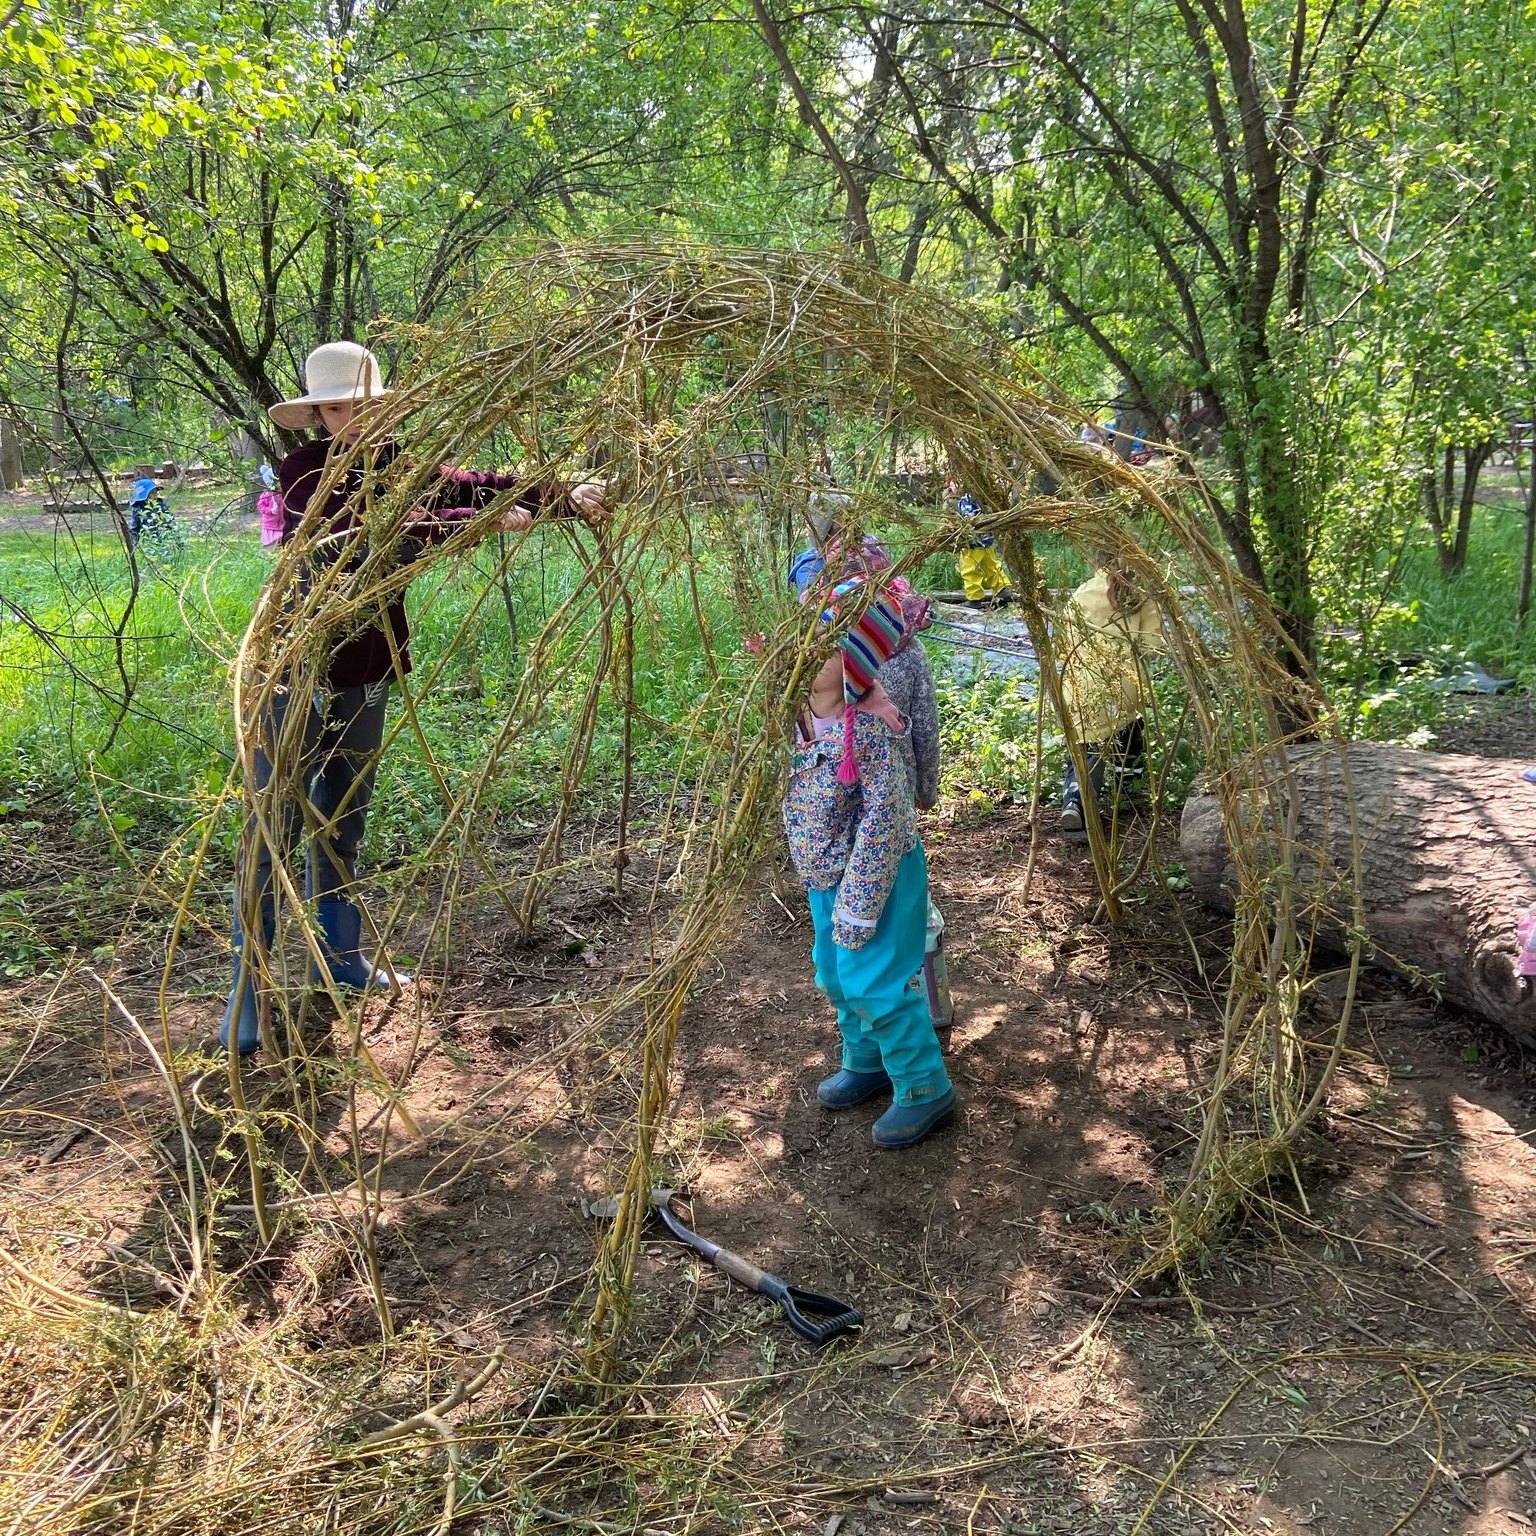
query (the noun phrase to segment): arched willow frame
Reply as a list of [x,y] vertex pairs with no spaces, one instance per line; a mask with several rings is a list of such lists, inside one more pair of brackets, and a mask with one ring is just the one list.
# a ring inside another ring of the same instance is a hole
[[[372,620],[409,581],[479,540],[511,501],[504,497],[447,542],[419,546],[412,525],[434,466],[517,445],[527,483],[545,485],[602,474],[612,516],[592,529],[564,528],[584,576],[525,646],[493,746],[477,764],[439,762],[414,707],[443,667],[442,656],[413,675],[390,734],[414,737],[433,770],[443,802],[439,830],[420,856],[437,928],[448,932],[468,890],[492,890],[525,932],[535,926],[551,879],[583,862],[566,848],[600,727],[622,733],[618,836],[598,879],[621,879],[632,839],[642,839],[668,874],[649,891],[656,932],[643,965],[605,998],[591,1025],[633,1020],[635,1092],[623,1195],[599,1252],[584,1365],[600,1381],[615,1376],[681,1013],[700,968],[733,925],[776,833],[792,712],[826,643],[783,584],[785,544],[805,532],[827,430],[863,432],[861,463],[873,466],[896,434],[941,457],[987,509],[980,525],[997,536],[1041,660],[1041,687],[1079,764],[1084,750],[1061,703],[1064,656],[1035,544],[1046,533],[1119,560],[1159,605],[1209,787],[1223,806],[1236,906],[1223,1040],[1203,1103],[1203,1133],[1182,1187],[1170,1191],[1145,1271],[1178,1265],[1287,1159],[1297,1136],[1321,1106],[1345,1037],[1360,947],[1354,944],[1346,999],[1323,1039],[1305,1039],[1299,1013],[1320,921],[1359,933],[1357,875],[1333,876],[1291,835],[1283,745],[1300,720],[1316,736],[1325,713],[1264,598],[1241,581],[1212,537],[1192,480],[1139,474],[1076,440],[1078,413],[964,311],[847,259],[641,245],[541,251],[494,277],[452,326],[391,337],[411,366],[405,383],[374,409],[359,458],[388,436],[402,451],[344,548],[325,550],[313,518],[285,548],[239,651],[236,722],[245,766],[262,731],[277,769],[267,790],[246,789],[247,837],[282,844],[280,804],[297,800],[297,734],[337,634]],[[642,719],[632,685],[650,606],[663,589],[689,594],[708,672],[686,717],[666,724],[675,745],[675,779],[659,810],[633,826],[629,747]],[[497,778],[514,772],[519,738],[548,713],[554,693],[573,698],[560,784],[537,847],[512,879],[490,873],[482,810]],[[416,1132],[402,1087],[373,1064],[354,1008],[349,1017],[350,1197],[358,1248],[387,1328],[388,1302],[369,1254],[381,1169]],[[899,573],[964,542],[968,531],[943,511],[900,504],[873,472],[848,484],[851,522],[894,530]],[[252,949],[264,1000],[296,1008],[295,950],[318,956],[318,938],[292,873],[281,873],[278,940]],[[263,1139],[275,1123],[304,1134],[304,1071],[291,1068],[292,1097],[276,1111],[248,1106],[233,1057],[229,1085],[247,1147],[252,1208],[264,1235],[281,1218],[265,1186]],[[1090,818],[1092,860],[1105,913],[1114,922],[1130,882],[1109,833]],[[368,931],[385,954],[420,901],[405,893],[369,912]],[[711,634],[698,595],[704,580],[728,585],[740,633]],[[283,731],[270,735],[270,701],[279,687],[291,697]],[[479,589],[464,627],[496,596],[494,582]],[[759,630],[764,642],[749,655],[739,642]],[[414,1014],[418,1039],[430,998]]]

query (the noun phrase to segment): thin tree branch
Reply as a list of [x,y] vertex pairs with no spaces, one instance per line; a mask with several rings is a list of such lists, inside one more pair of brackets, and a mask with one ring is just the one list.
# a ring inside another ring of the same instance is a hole
[[844,192],[847,206],[847,231],[851,243],[858,245],[867,261],[878,269],[879,258],[870,223],[866,197],[858,178],[814,104],[786,48],[778,25],[763,0],[749,0],[761,34],[795,99],[802,121],[811,129],[827,154]]

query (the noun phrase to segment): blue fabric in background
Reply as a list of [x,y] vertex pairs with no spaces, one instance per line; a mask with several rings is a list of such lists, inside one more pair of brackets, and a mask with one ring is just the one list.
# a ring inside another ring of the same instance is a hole
[[789,566],[789,581],[801,597],[824,568],[825,559],[818,550],[812,547],[804,550],[794,557]]

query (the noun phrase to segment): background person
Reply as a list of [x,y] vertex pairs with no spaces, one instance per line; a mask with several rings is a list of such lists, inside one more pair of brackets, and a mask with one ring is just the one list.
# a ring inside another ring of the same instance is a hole
[[[960,552],[958,563],[960,577],[966,600],[971,603],[1006,602],[1010,594],[1007,574],[996,552],[994,535],[977,532]],[[981,507],[974,497],[961,491],[956,481],[952,477],[947,483],[949,494],[954,498],[957,514],[964,519],[973,520],[980,515]]]
[[1127,791],[1145,772],[1145,710],[1148,655],[1167,649],[1160,609],[1137,585],[1134,574],[1120,557],[1101,550],[1095,557],[1095,574],[1074,591],[1067,605],[1063,630],[1068,645],[1063,657],[1064,698],[1082,747],[1089,780],[1086,792],[1069,754],[1065,770],[1060,819],[1060,832],[1069,841],[1086,841],[1086,816],[1096,814],[1109,777],[1116,797]]

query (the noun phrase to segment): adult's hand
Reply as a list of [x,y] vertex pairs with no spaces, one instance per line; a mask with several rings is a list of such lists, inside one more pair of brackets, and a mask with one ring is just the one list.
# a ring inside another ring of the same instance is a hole
[[533,514],[525,508],[514,506],[503,514],[497,524],[498,531],[506,533],[521,532],[531,527],[533,522]]
[[577,484],[568,493],[568,499],[582,517],[590,522],[606,520],[609,514],[605,483],[600,481],[590,481]]

